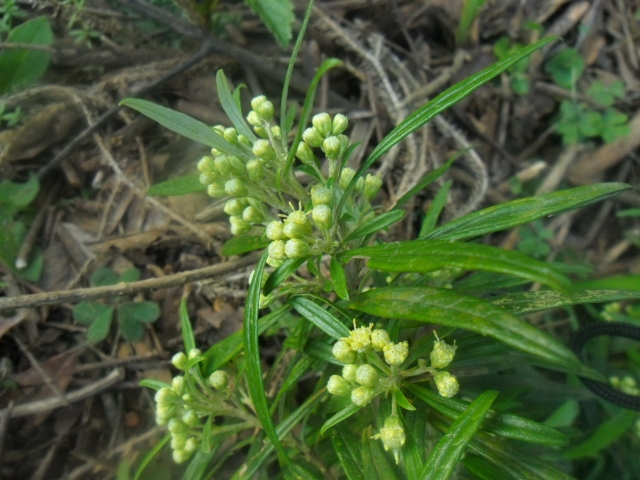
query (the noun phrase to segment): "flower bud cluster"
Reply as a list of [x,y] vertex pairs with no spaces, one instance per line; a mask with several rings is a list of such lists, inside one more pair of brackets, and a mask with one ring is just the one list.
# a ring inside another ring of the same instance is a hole
[[392,414],[384,420],[384,424],[379,433],[373,436],[372,438],[382,440],[385,451],[392,450],[397,464],[399,463],[399,455],[401,447],[405,444],[406,438],[402,422],[397,415]]
[[457,347],[456,345],[450,345],[438,338],[436,333],[436,340],[430,355],[432,373],[434,376],[434,381],[440,395],[446,398],[452,397],[456,395],[459,389],[458,379],[447,371],[437,371],[448,366],[454,358]]

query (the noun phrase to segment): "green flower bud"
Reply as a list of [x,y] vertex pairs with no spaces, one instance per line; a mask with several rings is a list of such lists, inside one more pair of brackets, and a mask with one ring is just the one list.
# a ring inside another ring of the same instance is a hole
[[227,177],[231,174],[231,167],[228,156],[223,154],[216,157],[214,161],[216,168],[222,177]]
[[340,143],[339,157],[343,157],[346,153],[348,149],[349,145],[349,138],[345,135],[339,135],[337,136]]
[[431,367],[439,369],[444,368],[448,366],[454,358],[457,347],[456,345],[447,345],[443,340],[439,340],[434,342],[434,346],[432,351],[430,355],[431,363]]
[[363,386],[373,388],[378,384],[378,374],[375,368],[367,364],[364,364],[359,366],[356,372],[356,382]]
[[188,359],[191,360],[195,359],[197,357],[201,356],[201,350],[197,348],[193,348],[189,350],[188,355]]
[[315,129],[325,138],[331,135],[332,129],[332,124],[331,117],[326,113],[320,113],[315,115],[312,119],[312,123]]
[[224,126],[219,124],[212,127],[212,130],[216,133],[221,136],[223,136],[225,128]]
[[344,379],[350,382],[355,382],[356,380],[356,374],[359,366],[355,364],[348,364],[343,367],[342,371],[342,375]]
[[211,386],[217,390],[225,390],[228,385],[228,376],[226,372],[222,370],[216,370],[208,377],[208,382]]
[[282,232],[285,237],[291,239],[300,239],[304,237],[305,233],[304,228],[299,225],[295,223],[288,223],[284,225]]
[[241,215],[246,207],[247,203],[245,199],[241,198],[234,198],[227,201],[224,206],[224,212],[228,215],[232,216],[233,215]]
[[257,224],[263,222],[263,217],[260,211],[251,206],[246,207],[242,213],[242,219],[251,224]]
[[359,177],[357,181],[356,180],[355,191],[358,192],[363,192],[365,184],[365,181],[363,177]]
[[257,111],[262,118],[267,121],[269,121],[273,118],[274,114],[274,106],[271,102],[267,100],[261,104]]
[[331,135],[337,135],[341,134],[347,129],[348,125],[348,120],[346,116],[339,113],[334,116],[332,123],[332,128]]
[[179,370],[183,370],[186,368],[188,360],[184,352],[178,352],[173,356],[171,361],[174,366]]
[[315,165],[315,157],[311,148],[308,144],[304,142],[300,142],[297,149],[296,153],[296,157],[303,163],[307,165]]
[[264,127],[260,126],[256,126],[255,128],[254,126],[254,131],[261,139],[265,139],[266,140],[269,138],[267,130]]
[[352,169],[348,167],[345,167],[341,172],[339,183],[340,187],[344,190],[346,190],[346,189],[354,177],[356,172]]
[[273,221],[266,225],[265,235],[271,240],[280,240],[284,238],[283,230],[284,224],[279,221]]
[[180,434],[176,435],[172,435],[171,444],[171,448],[174,450],[183,450],[187,440],[188,439],[190,435],[186,434]]
[[275,268],[276,268],[282,265],[283,261],[282,259],[276,259],[270,256],[269,255],[266,261],[267,265],[271,266]]
[[224,129],[224,131],[223,136],[226,141],[233,145],[237,145],[238,141],[238,134],[235,128],[231,127]]
[[165,406],[170,406],[174,404],[178,401],[179,397],[171,388],[164,387],[159,389],[156,393],[154,397],[156,403],[158,407]]
[[367,405],[375,396],[375,391],[371,388],[362,386],[354,389],[351,394],[351,400],[355,405],[363,407]]
[[385,419],[384,425],[379,434],[374,436],[373,438],[380,438],[386,451],[400,449],[405,443],[406,439],[404,429],[401,421],[397,415],[392,415]]
[[332,194],[330,190],[325,187],[321,186],[316,186],[311,189],[311,196],[312,202],[314,207],[320,205],[330,205],[332,198]]
[[269,307],[275,300],[276,296],[273,292],[266,296],[262,294],[260,294],[259,303],[259,308],[262,309]]
[[276,125],[271,127],[271,131],[272,135],[276,140],[281,139],[281,127]]
[[225,188],[225,184],[221,182],[215,182],[211,184],[210,184],[207,189],[207,194],[212,197],[215,198],[220,198],[225,196],[226,195]]
[[441,396],[446,398],[450,398],[456,395],[459,389],[459,384],[457,378],[448,372],[444,371],[440,371],[435,374],[434,378],[438,391]]
[[269,256],[275,260],[279,260],[281,261],[286,259],[287,257],[285,253],[285,245],[284,241],[280,240],[275,240],[270,243],[268,249]]
[[181,434],[189,432],[190,430],[188,426],[185,422],[180,419],[172,418],[168,423],[168,427],[169,431],[173,434]]
[[175,448],[172,453],[172,457],[174,461],[176,464],[180,464],[184,463],[190,459],[192,455],[192,452],[189,452],[184,449],[179,449],[175,450]]
[[267,97],[264,95],[260,95],[255,97],[251,100],[251,106],[254,111],[258,112],[263,104],[268,101]]
[[329,159],[334,160],[338,158],[340,153],[340,143],[339,139],[335,136],[330,136],[325,139],[322,145],[322,150]]
[[404,362],[408,355],[408,341],[403,341],[405,342],[395,343],[391,342],[384,346],[383,351],[386,362],[390,365],[398,365]]
[[188,409],[183,413],[182,418],[183,422],[190,427],[194,428],[200,426],[200,420],[198,416],[193,409]]
[[197,166],[198,171],[202,173],[218,173],[216,168],[215,163],[213,158],[209,156],[203,156],[198,163]]
[[225,182],[224,187],[225,193],[232,197],[239,198],[245,197],[248,195],[248,191],[246,187],[242,181],[234,178]]
[[327,205],[321,204],[314,207],[311,213],[312,215],[312,219],[319,229],[324,230],[329,230],[332,225],[332,215],[331,208]]
[[266,161],[269,161],[275,158],[276,154],[274,149],[268,140],[260,139],[255,142],[252,149],[253,153],[258,157]]
[[371,340],[372,348],[376,351],[382,351],[385,346],[391,341],[388,332],[382,329],[374,329],[371,334]]
[[252,147],[252,143],[251,142],[246,136],[242,135],[238,135],[238,143],[251,148]]
[[306,213],[300,210],[297,210],[290,213],[284,221],[286,223],[295,223],[303,227],[307,227],[309,225],[308,218]]
[[252,159],[247,162],[246,167],[246,171],[250,179],[255,182],[260,182],[264,175],[264,169],[260,160],[256,159]]
[[248,123],[253,126],[256,127],[261,127],[262,123],[262,120],[260,116],[257,112],[252,110],[253,111],[250,111],[246,118]]
[[177,411],[177,407],[175,404],[171,406],[166,406],[162,405],[157,407],[156,412],[156,423],[159,425],[166,425],[170,419],[174,417]]
[[184,450],[190,454],[192,454],[197,450],[199,443],[196,437],[191,437],[186,441],[185,445]]
[[246,168],[244,163],[236,156],[230,155],[228,157],[230,170],[231,174],[240,177],[244,176],[246,172]]
[[179,376],[174,377],[172,380],[172,388],[176,395],[180,396],[184,394],[185,388],[185,382],[184,377],[179,375]]
[[212,157],[214,157],[214,158],[222,154],[223,153],[214,148],[211,148],[210,152],[211,152]]
[[287,241],[285,245],[285,253],[288,258],[300,258],[305,256],[309,254],[309,245],[302,240],[294,238]]
[[339,361],[348,364],[354,363],[356,359],[356,354],[351,348],[347,339],[339,339],[334,345],[332,349],[332,353],[335,358]]
[[220,179],[219,175],[217,173],[211,172],[204,172],[200,174],[199,178],[199,182],[204,185],[209,185],[215,182]]
[[248,234],[252,227],[251,224],[246,221],[240,216],[230,216],[229,221],[231,226],[230,230],[233,236]]
[[364,191],[364,195],[368,200],[372,200],[379,191],[382,185],[382,181],[379,176],[375,175],[368,174],[365,180]]
[[352,350],[357,351],[361,353],[365,351],[371,344],[371,326],[367,327],[363,327],[357,328],[350,332],[349,343]]
[[342,377],[338,375],[332,375],[329,380],[327,384],[327,390],[332,394],[338,396],[346,396],[351,394],[351,385]]
[[324,141],[324,138],[315,128],[311,127],[306,129],[303,133],[302,137],[305,143],[312,147],[321,147]]

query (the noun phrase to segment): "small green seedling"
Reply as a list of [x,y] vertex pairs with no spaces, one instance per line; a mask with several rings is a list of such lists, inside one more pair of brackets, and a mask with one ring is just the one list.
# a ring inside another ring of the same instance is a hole
[[[529,58],[527,57],[516,63],[507,70],[510,80],[510,85],[512,90],[519,95],[524,95],[528,93],[530,85],[529,78],[527,71],[529,64]],[[514,54],[524,46],[518,43],[512,44],[508,36],[503,36],[498,40],[494,46],[493,52],[499,60],[503,60]]]
[[[75,321],[83,325],[90,325],[86,335],[90,342],[99,342],[106,338],[110,330],[114,313],[115,312],[118,320],[121,333],[126,340],[133,342],[141,340],[144,330],[143,323],[154,323],[160,317],[160,306],[154,301],[130,302],[121,302],[117,299],[113,299],[108,303],[93,301],[84,301],[77,304],[73,310],[73,317]],[[126,269],[119,277],[113,270],[105,267],[95,271],[91,279],[92,286],[97,287],[113,285],[123,282],[128,283],[136,281],[140,278],[140,271],[135,268]]]
[[520,241],[517,246],[518,250],[532,257],[540,259],[545,258],[551,251],[547,241],[553,238],[554,234],[551,230],[546,229],[542,221],[540,220],[536,220],[529,225],[522,228],[519,230]]

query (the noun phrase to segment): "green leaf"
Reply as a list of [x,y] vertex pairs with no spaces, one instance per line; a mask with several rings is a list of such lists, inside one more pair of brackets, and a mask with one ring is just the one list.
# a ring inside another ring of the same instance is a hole
[[612,302],[631,299],[640,299],[640,287],[636,284],[637,290],[578,290],[577,285],[570,297],[559,292],[551,291],[527,292],[522,292],[504,295],[491,298],[491,303],[504,309],[516,315],[522,315],[559,307],[589,303],[595,303]]
[[327,310],[311,300],[305,297],[299,296],[294,296],[289,302],[297,312],[312,323],[322,331],[334,339],[339,339],[345,337],[349,337],[350,333],[349,329]]
[[331,278],[335,292],[341,299],[348,300],[349,296],[347,285],[346,276],[344,270],[342,266],[333,255],[330,262],[330,270]]
[[505,311],[481,299],[460,295],[448,289],[441,289],[425,286],[399,286],[375,289],[360,294],[351,301],[349,306],[354,309],[382,317],[409,320],[470,330],[483,335],[487,335],[512,347],[539,357],[553,364],[590,378],[593,376],[589,369],[566,347],[549,335]]
[[119,278],[119,282],[130,283],[140,280],[141,274],[140,270],[134,267],[132,267],[125,270],[120,274]]
[[[490,409],[481,428],[488,433],[516,440],[524,441],[530,443],[552,446],[561,446],[568,444],[568,439],[561,433],[551,427],[514,414],[497,412]],[[469,405],[469,402],[453,398],[444,398],[423,387],[406,382],[405,387],[432,408],[443,415],[453,420],[457,419],[459,415],[463,413]]]
[[100,342],[106,338],[109,332],[111,325],[114,307],[108,307],[99,317],[95,317],[88,330],[87,331],[87,338],[89,342],[94,343]]
[[404,210],[395,209],[375,217],[361,225],[351,232],[343,241],[343,243],[375,233],[397,222],[403,218],[406,213]]
[[102,267],[94,271],[90,280],[91,285],[95,287],[99,287],[115,285],[119,282],[119,278],[117,274],[111,269],[107,267]]
[[577,50],[573,48],[568,48],[561,51],[555,55],[546,63],[544,68],[546,72],[550,74],[556,84],[564,88],[571,90],[584,71],[585,67],[585,62]]
[[114,308],[108,305],[99,302],[83,301],[74,306],[72,313],[74,320],[78,323],[84,325],[89,325],[103,317],[108,317],[110,321]]
[[622,183],[601,183],[603,184],[588,185],[528,198],[520,199],[494,206],[469,214],[437,228],[423,238],[439,238],[449,240],[462,240],[476,237],[531,222],[537,219],[569,210],[583,207],[630,189],[630,185]]
[[156,390],[158,390],[162,388],[167,388],[171,389],[172,385],[168,383],[161,381],[153,379],[144,379],[137,383],[141,386],[149,388]]
[[628,124],[628,116],[613,108],[609,108],[605,112],[602,118],[603,123],[602,132],[602,137],[605,142],[609,143],[626,136],[630,133],[630,127]]
[[147,191],[147,195],[152,196],[179,196],[203,191],[207,190],[207,186],[200,183],[199,174],[176,177],[154,185]]
[[141,301],[143,302],[129,303],[125,303],[118,306],[118,316],[121,323],[121,328],[123,323],[129,323],[133,322],[140,323],[154,323],[159,317],[161,312],[158,304],[153,301]]
[[363,407],[350,403],[349,405],[335,414],[324,423],[320,430],[320,434],[322,435],[328,430],[335,425],[341,422],[355,413]]
[[292,259],[287,259],[271,274],[269,276],[263,288],[263,294],[268,295],[284,281],[297,271],[299,267],[307,261],[310,257],[302,257],[304,258]]
[[128,321],[125,316],[125,320],[119,317],[120,334],[127,340],[131,342],[136,342],[140,341],[144,333],[144,328],[142,323],[134,321]]
[[[0,95],[9,93],[18,89],[27,87],[34,83],[46,72],[52,57],[51,53],[25,49],[4,49],[0,54]],[[20,43],[38,45],[52,45],[54,37],[48,19],[44,15],[27,21],[12,29],[6,41],[8,43]]]
[[167,128],[190,139],[216,149],[227,154],[235,155],[241,158],[246,158],[247,154],[242,150],[228,142],[211,128],[205,124],[187,115],[153,103],[145,100],[133,98],[126,98],[121,101],[119,105],[127,106],[136,110]]
[[401,407],[406,410],[413,411],[417,410],[416,409],[407,399],[404,395],[401,390],[396,387],[396,388],[393,389],[393,394],[396,399],[397,404]]
[[153,447],[144,457],[141,461],[135,473],[134,480],[140,480],[141,476],[145,469],[150,463],[153,459],[160,451],[171,439],[172,435],[169,433],[164,437],[156,444]]
[[343,258],[348,259],[357,256],[369,257],[368,267],[389,272],[414,272],[425,273],[452,266],[467,270],[482,270],[508,274],[544,284],[556,289],[567,291],[571,284],[569,279],[544,262],[533,259],[517,251],[510,251],[487,245],[436,240],[416,240],[405,242],[399,242],[355,249],[343,253]]
[[397,209],[401,207],[418,193],[440,177],[445,173],[446,173],[454,161],[467,151],[465,150],[457,153],[453,156],[444,164],[426,175],[411,189],[400,198],[396,203],[394,209]]
[[431,453],[424,468],[422,478],[426,480],[446,480],[451,477],[469,442],[473,437],[487,414],[493,402],[498,395],[498,391],[486,391],[470,404],[467,408],[453,423]]
[[469,32],[475,19],[476,19],[485,3],[486,3],[486,0],[464,0],[463,6],[458,27],[455,34],[456,41],[456,45],[460,46],[467,40]]
[[438,219],[447,201],[448,195],[453,182],[450,180],[443,184],[432,201],[421,227],[418,237],[423,237],[429,233],[434,229]]
[[351,434],[349,430],[338,423],[331,432],[330,436],[333,447],[344,472],[349,480],[365,480],[360,463],[360,452],[352,447],[358,442]]
[[14,216],[17,212],[23,209],[31,203],[37,195],[39,190],[39,180],[37,175],[30,171],[28,179],[25,183],[15,183],[8,180],[3,180],[0,184],[0,218],[3,217],[9,218]]
[[255,412],[267,436],[284,462],[289,466],[291,462],[285,450],[280,441],[270,414],[262,378],[260,347],[258,343],[259,329],[259,306],[261,286],[261,281],[268,255],[266,251],[258,263],[251,281],[245,305],[244,326],[244,348],[247,365],[247,376],[249,391]]
[[225,256],[229,256],[240,255],[249,252],[267,247],[271,241],[262,236],[253,236],[245,235],[243,236],[234,236],[223,245],[221,253]]
[[216,75],[216,82],[218,94],[223,110],[225,111],[239,134],[243,135],[253,143],[258,139],[251,129],[245,119],[230,90],[228,82],[222,69],[219,69]]
[[295,19],[293,12],[293,4],[291,0],[245,0],[246,4],[260,17],[282,47],[287,47],[292,36],[292,24]]
[[285,394],[292,388],[297,385],[301,377],[309,373],[313,365],[317,360],[317,359],[303,353],[298,355],[293,366],[286,376],[272,404],[272,412],[281,398]]
[[637,417],[637,413],[629,410],[622,410],[610,419],[600,424],[594,433],[583,442],[567,452],[562,456],[566,459],[575,459],[595,456],[599,452],[609,446],[628,430],[632,427]]
[[482,480],[514,480],[512,476],[503,471],[500,467],[495,465],[484,458],[473,455],[466,455],[461,461],[466,468],[474,475],[474,479],[476,478]]
[[398,476],[388,457],[381,447],[381,442],[372,438],[374,435],[374,430],[370,425],[367,429],[363,430],[362,437],[362,456],[366,479],[372,479],[376,478],[380,480],[398,480]]
[[433,118],[464,98],[478,88],[509,68],[514,64],[549,43],[558,39],[557,37],[548,37],[522,49],[513,55],[486,68],[447,89],[425,105],[414,112],[390,132],[377,146],[357,171],[344,193],[337,210],[339,218],[345,200],[350,197],[350,193],[354,189],[358,179],[383,155],[402,140],[425,124]]
[[625,275],[615,276],[591,280],[578,282],[574,285],[577,290],[602,289],[633,290],[640,290],[640,274],[634,275]]
[[195,337],[193,331],[190,319],[188,313],[186,303],[186,297],[181,300],[179,311],[181,333],[185,349],[185,353],[188,355],[190,351],[196,347]]

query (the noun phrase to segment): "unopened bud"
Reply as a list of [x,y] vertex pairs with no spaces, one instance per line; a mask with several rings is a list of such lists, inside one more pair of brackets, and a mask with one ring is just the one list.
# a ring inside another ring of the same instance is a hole
[[444,371],[440,371],[435,374],[434,379],[437,388],[439,393],[442,397],[448,398],[452,397],[456,395],[459,389],[459,384],[457,378],[448,372]]
[[371,388],[363,386],[354,389],[351,394],[351,399],[354,404],[358,406],[363,407],[367,405],[375,396],[375,391]]
[[275,158],[276,154],[274,149],[268,140],[260,139],[255,142],[252,149],[253,153],[258,157],[266,161],[269,161]]
[[256,159],[252,159],[247,162],[246,167],[246,171],[250,179],[255,182],[258,182],[262,180],[264,173],[264,169],[260,160]]
[[300,239],[304,237],[305,233],[304,228],[298,224],[290,222],[285,224],[282,230],[283,235],[287,238],[292,239]]
[[329,380],[327,384],[327,390],[332,394],[338,396],[346,396],[351,394],[351,385],[342,377],[338,375],[332,375]]
[[262,222],[264,217],[262,215],[259,210],[251,206],[247,206],[242,213],[242,218],[247,222],[253,224],[257,224]]
[[373,388],[378,384],[378,374],[374,367],[367,364],[363,364],[358,367],[356,374],[356,382],[363,386]]
[[215,182],[220,179],[219,175],[217,173],[211,172],[204,172],[200,174],[199,178],[199,182],[204,185],[209,185]]
[[340,154],[340,143],[339,139],[335,136],[330,136],[325,139],[322,145],[322,150],[325,154],[328,159],[334,160],[338,158]]
[[391,342],[384,346],[383,351],[386,362],[390,365],[398,365],[404,362],[408,355],[408,342],[404,341],[405,342],[395,343]]
[[281,139],[281,130],[280,126],[275,125],[271,127],[271,132],[274,139]]
[[224,177],[228,177],[231,172],[231,166],[229,161],[228,156],[223,154],[216,157],[214,161],[216,168],[220,174]]
[[215,370],[209,377],[208,381],[211,386],[217,390],[225,390],[228,385],[228,376],[226,372],[222,370]]
[[321,147],[324,141],[324,138],[315,128],[311,127],[306,129],[303,133],[302,137],[305,143],[312,147]]
[[238,143],[238,134],[235,128],[231,127],[224,129],[224,131],[223,136],[227,142],[228,142],[233,145],[237,145]]
[[218,173],[216,168],[215,163],[213,158],[209,156],[203,156],[200,160],[197,165],[197,169],[202,173]]
[[332,129],[332,124],[331,117],[326,113],[322,113],[315,115],[312,119],[312,123],[315,129],[325,138],[331,135]]
[[178,375],[172,379],[172,390],[179,396],[180,396],[184,394],[185,386],[185,381],[183,376]]
[[278,221],[273,221],[266,225],[265,235],[271,240],[280,240],[284,238],[283,229],[284,226],[282,222]]
[[267,121],[269,121],[273,118],[274,114],[274,107],[273,103],[267,100],[267,101],[263,102],[260,106],[257,111],[262,118]]
[[385,346],[391,341],[389,335],[387,331],[382,329],[374,329],[371,334],[371,340],[372,348],[376,351],[382,351]]
[[341,134],[347,129],[348,125],[348,120],[346,116],[339,113],[334,116],[332,123],[332,128],[331,135],[337,135]]
[[329,230],[332,225],[332,215],[331,208],[327,205],[321,204],[314,207],[311,213],[312,215],[312,219],[319,229],[324,230]]
[[301,210],[297,210],[290,213],[285,220],[285,223],[295,223],[303,227],[305,227],[309,224],[307,214]]
[[439,340],[434,342],[434,347],[430,354],[431,366],[438,369],[444,368],[448,366],[454,358],[457,347],[456,345],[447,345],[443,340]]
[[346,339],[339,339],[334,345],[332,349],[333,356],[339,361],[348,364],[354,363],[356,359],[356,354],[351,348],[349,344]]
[[285,253],[288,258],[300,258],[305,256],[309,254],[309,245],[302,240],[294,238],[287,241],[285,245]]
[[187,453],[193,454],[197,449],[199,445],[198,439],[194,437],[190,437],[186,442],[185,444],[184,451],[189,452]]
[[245,197],[248,195],[248,191],[246,187],[242,181],[236,178],[229,180],[224,184],[224,189],[227,194],[232,197],[239,198]]
[[168,423],[168,427],[169,431],[173,434],[181,434],[189,432],[189,427],[185,422],[180,419],[172,418]]
[[172,453],[172,457],[174,461],[176,464],[180,464],[184,463],[190,459],[192,454],[184,449],[174,449]]
[[250,111],[246,118],[248,123],[253,126],[256,127],[260,127],[262,124],[262,120],[260,116],[257,112],[252,110],[253,111]]
[[386,451],[391,450],[400,449],[405,443],[406,439],[404,429],[401,421],[397,415],[392,415],[385,419],[384,426],[374,438],[380,438]]
[[263,104],[268,101],[267,97],[264,95],[260,95],[255,97],[251,100],[251,106],[254,111],[258,112]]
[[379,191],[382,185],[382,181],[379,176],[375,175],[368,174],[365,180],[364,191],[364,195],[368,200],[372,200]]
[[285,253],[285,242],[281,240],[275,240],[270,243],[268,249],[269,256],[275,260],[285,260],[287,257]]
[[237,215],[241,215],[246,207],[246,200],[242,198],[234,198],[227,201],[224,206],[224,211],[228,216]]
[[232,235],[236,236],[240,235],[244,235],[250,232],[252,227],[251,224],[246,221],[240,216],[230,216],[229,221],[231,226],[230,229]]
[[341,188],[345,190],[351,182],[354,177],[356,172],[352,169],[348,167],[345,167],[341,172],[339,183]]
[[349,343],[352,349],[361,353],[365,351],[371,344],[371,326],[367,327],[363,327],[357,328],[350,332]]
[[311,189],[311,195],[312,203],[314,207],[318,205],[330,205],[332,198],[332,194],[330,190],[325,187],[321,186],[316,186]]
[[170,444],[172,449],[175,450],[183,450],[187,440],[188,439],[190,435],[188,434],[179,434],[177,435],[172,435],[171,444]]
[[225,184],[221,182],[215,182],[211,184],[210,184],[207,189],[207,194],[212,197],[214,198],[218,198],[223,197],[226,195],[225,188]]
[[297,149],[296,153],[296,157],[303,163],[307,165],[315,165],[315,157],[311,148],[308,144],[304,142],[300,142]]
[[195,359],[197,357],[201,356],[201,350],[197,348],[193,348],[189,350],[188,355],[188,359],[191,360]]
[[244,163],[236,156],[231,155],[227,157],[229,161],[229,166],[231,174],[240,177],[244,176],[246,172],[246,168]]
[[348,364],[343,367],[342,371],[342,375],[344,379],[350,382],[355,382],[356,380],[356,374],[359,366],[355,364]]
[[213,126],[212,129],[214,132],[221,136],[223,136],[223,135],[225,128],[223,125],[218,124],[218,125]]
[[238,143],[251,148],[252,146],[252,144],[250,140],[245,136],[240,134],[239,136],[238,134]]
[[179,397],[171,388],[163,387],[158,390],[155,395],[154,399],[157,404],[159,409],[161,406],[168,407],[175,403]]
[[183,413],[182,418],[183,422],[190,427],[194,428],[200,425],[200,420],[199,418],[193,409],[188,409]]
[[178,352],[173,356],[171,361],[174,366],[178,369],[180,370],[184,370],[187,366],[188,360],[184,352]]

